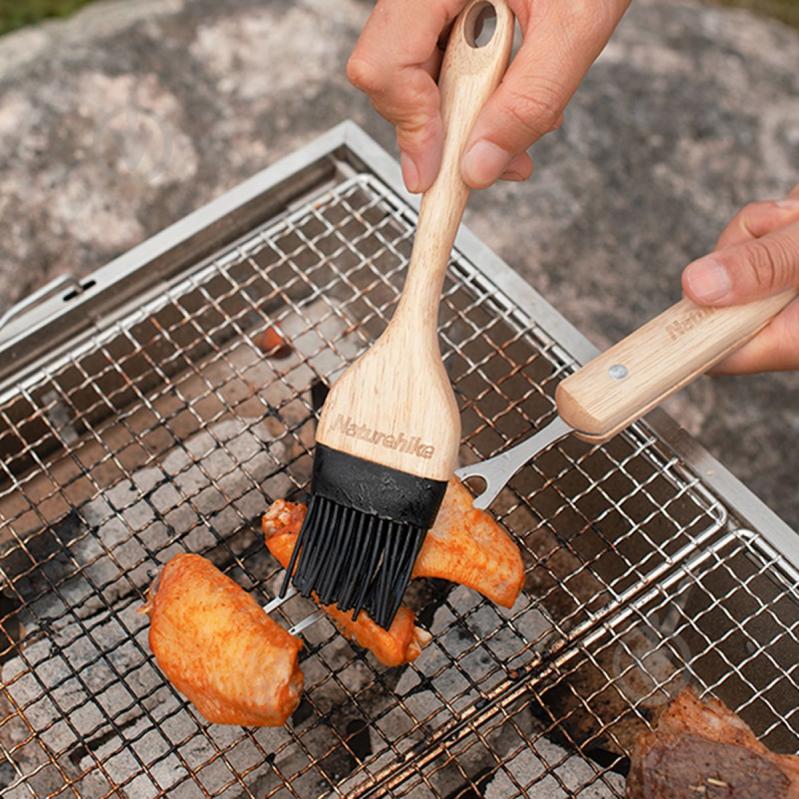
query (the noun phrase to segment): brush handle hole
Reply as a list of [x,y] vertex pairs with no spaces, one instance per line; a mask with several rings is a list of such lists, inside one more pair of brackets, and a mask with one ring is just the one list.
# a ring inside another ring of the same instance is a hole
[[497,12],[493,5],[488,1],[475,4],[471,9],[465,22],[464,32],[467,43],[474,48],[482,48],[489,44],[495,33],[497,22]]

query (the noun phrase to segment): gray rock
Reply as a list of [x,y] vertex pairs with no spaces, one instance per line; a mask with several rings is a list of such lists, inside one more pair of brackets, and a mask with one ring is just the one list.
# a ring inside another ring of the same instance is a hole
[[[214,3],[210,0],[95,3],[70,19],[21,31],[0,39],[0,212],[5,225],[0,247],[0,309],[61,272],[86,273],[349,116],[389,148],[393,148],[393,131],[374,114],[367,100],[347,85],[342,68],[370,8],[364,0],[340,0],[333,15],[324,0]],[[527,186],[500,186],[473,199],[466,221],[596,344],[607,345],[679,297],[679,272],[686,262],[708,250],[733,211],[752,199],[785,194],[799,177],[799,36],[789,28],[744,13],[690,2],[637,0],[570,106],[563,128],[533,148],[538,172]],[[702,381],[669,404],[677,417],[791,524],[799,527],[799,494],[795,490],[799,448],[789,442],[799,434],[799,418],[790,396],[798,388],[797,375]]]

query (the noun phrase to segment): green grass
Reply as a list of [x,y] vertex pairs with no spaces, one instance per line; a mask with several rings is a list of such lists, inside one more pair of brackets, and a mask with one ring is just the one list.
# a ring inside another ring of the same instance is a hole
[[[0,0],[0,34],[34,23],[46,18],[67,16],[92,0]],[[799,29],[799,0],[715,0],[723,4],[734,7],[747,8],[764,15],[773,17]]]
[[91,0],[0,0],[0,35],[21,27],[38,22],[46,18],[67,16]]
[[773,17],[799,29],[799,0],[719,0],[722,4],[733,7],[749,9],[763,15]]

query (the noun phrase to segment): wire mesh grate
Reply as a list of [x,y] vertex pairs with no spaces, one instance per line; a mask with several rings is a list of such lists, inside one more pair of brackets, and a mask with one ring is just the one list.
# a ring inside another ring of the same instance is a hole
[[[178,551],[201,552],[264,603],[275,594],[281,573],[260,540],[259,517],[271,500],[304,496],[310,475],[315,417],[325,386],[382,331],[394,307],[411,248],[414,216],[407,206],[370,174],[358,174],[253,233],[189,272],[167,291],[72,347],[0,401],[0,655],[3,691],[0,700],[0,784],[3,796],[155,797],[305,797],[326,795],[499,796],[623,796],[623,773],[631,740],[675,687],[689,681],[726,699],[774,748],[797,749],[795,578],[755,534],[736,530],[724,507],[644,424],[599,448],[565,439],[516,476],[494,505],[494,513],[521,545],[527,569],[524,592],[512,610],[499,609],[463,587],[417,580],[406,598],[434,639],[415,663],[385,670],[322,620],[305,632],[303,703],[284,729],[242,729],[208,725],[165,681],[148,652],[146,618],[136,612],[154,572]],[[488,457],[546,423],[554,415],[553,388],[574,365],[567,352],[461,254],[455,254],[444,292],[440,330],[447,367],[463,410],[463,460]],[[277,612],[286,626],[308,615],[310,603],[296,596]],[[268,329],[279,328],[289,347],[270,355],[259,344]]]

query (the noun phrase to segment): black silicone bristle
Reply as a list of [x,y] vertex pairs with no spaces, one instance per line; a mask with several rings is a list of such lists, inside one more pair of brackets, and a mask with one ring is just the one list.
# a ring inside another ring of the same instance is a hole
[[290,580],[303,596],[315,594],[323,604],[335,604],[343,611],[352,611],[354,619],[363,610],[382,628],[389,628],[400,605],[425,535],[435,518],[446,488],[446,482],[417,477],[318,445],[315,455],[312,494],[281,593],[285,591]]
[[[308,523],[302,526],[302,546],[293,580],[294,585],[303,596],[315,593],[323,604],[336,604],[342,611],[352,611],[354,619],[364,609],[379,626],[388,629],[400,605],[416,556],[427,530],[404,523],[400,523],[342,508],[326,497],[314,495],[309,502]],[[346,515],[343,525],[337,520]]]

